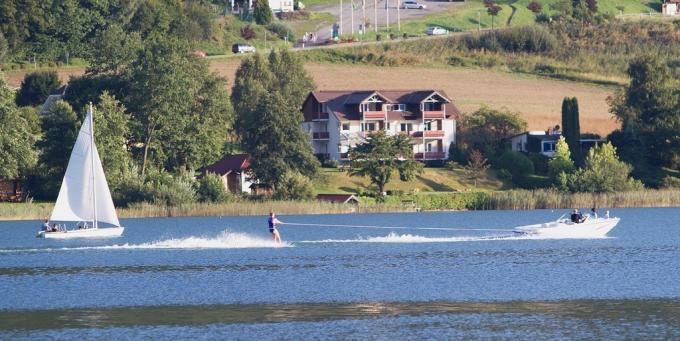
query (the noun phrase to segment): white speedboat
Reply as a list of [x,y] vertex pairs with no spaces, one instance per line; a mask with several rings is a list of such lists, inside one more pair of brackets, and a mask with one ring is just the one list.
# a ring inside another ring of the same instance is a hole
[[620,218],[616,217],[610,218],[595,218],[587,217],[583,223],[575,223],[568,219],[559,219],[555,221],[546,223],[516,227],[513,232],[523,235],[538,236],[548,238],[599,238],[604,237],[619,223]]
[[[64,227],[56,228],[60,225],[50,226],[46,220],[45,227],[37,233],[37,237],[61,239],[74,238],[104,238],[121,236],[124,230],[120,225],[111,196],[97,149],[94,140],[93,119],[92,106],[90,105],[87,115],[83,123],[72,151],[56,203],[49,220],[59,222],[73,222],[80,223],[80,227],[69,230]],[[109,225],[109,227],[99,227],[100,223]]]

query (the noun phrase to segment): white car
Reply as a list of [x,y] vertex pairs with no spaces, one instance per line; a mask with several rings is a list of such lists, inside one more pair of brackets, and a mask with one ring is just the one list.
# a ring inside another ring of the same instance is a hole
[[426,30],[427,35],[432,35],[430,36],[437,35],[444,35],[448,33],[449,32],[445,29],[437,26],[431,26],[433,27],[428,27],[427,32]]
[[425,9],[426,7],[426,5],[412,0],[407,0],[402,3],[402,9]]

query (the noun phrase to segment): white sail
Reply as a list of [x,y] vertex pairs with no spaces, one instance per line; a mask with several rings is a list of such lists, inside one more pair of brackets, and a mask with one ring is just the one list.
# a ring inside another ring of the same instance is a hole
[[57,200],[50,219],[56,221],[93,221],[109,223],[116,226],[120,225],[106,180],[103,168],[92,135],[92,112],[91,106],[83,123],[71,154]]

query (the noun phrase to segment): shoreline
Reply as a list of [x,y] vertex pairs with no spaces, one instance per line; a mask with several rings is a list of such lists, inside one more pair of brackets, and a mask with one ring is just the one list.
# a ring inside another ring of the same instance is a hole
[[[271,211],[286,215],[342,214],[363,213],[389,213],[488,210],[566,209],[595,207],[600,208],[653,208],[680,207],[680,189],[644,190],[640,191],[594,194],[596,193],[564,193],[550,190],[515,190],[495,192],[431,193],[424,193],[387,197],[383,203],[376,203],[375,198],[361,197],[361,204],[344,204],[314,201],[239,201],[228,203],[194,203],[171,207],[143,203],[117,209],[120,218],[197,217],[204,216],[245,216],[266,215]],[[0,203],[0,221],[15,221],[38,220],[50,215],[54,204],[44,203]]]

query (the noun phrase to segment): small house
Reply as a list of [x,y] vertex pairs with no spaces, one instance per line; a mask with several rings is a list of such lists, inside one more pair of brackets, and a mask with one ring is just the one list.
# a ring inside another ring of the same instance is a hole
[[679,14],[680,10],[679,6],[680,4],[680,0],[664,0],[662,4],[662,14],[668,16],[675,16]]
[[234,155],[228,156],[206,167],[204,167],[202,172],[204,175],[210,173],[216,174],[221,177],[225,187],[230,192],[236,194],[251,192],[252,181],[249,175],[250,159],[249,154],[238,154]]
[[[561,131],[558,129],[550,129],[546,131],[529,131],[518,134],[509,138],[511,146],[511,150],[519,152],[530,153],[539,153],[548,157],[553,157],[555,153],[557,142],[561,136]],[[585,134],[581,136],[580,142],[581,152],[584,153],[594,146],[599,145],[606,142],[606,140],[590,134]]]
[[346,203],[354,204],[358,204],[360,203],[359,199],[355,196],[351,194],[317,194],[317,200],[322,201],[337,203],[348,204]]
[[21,181],[17,179],[10,179],[0,178],[0,202],[6,201],[13,202],[19,202],[23,200],[24,196],[23,185]]

